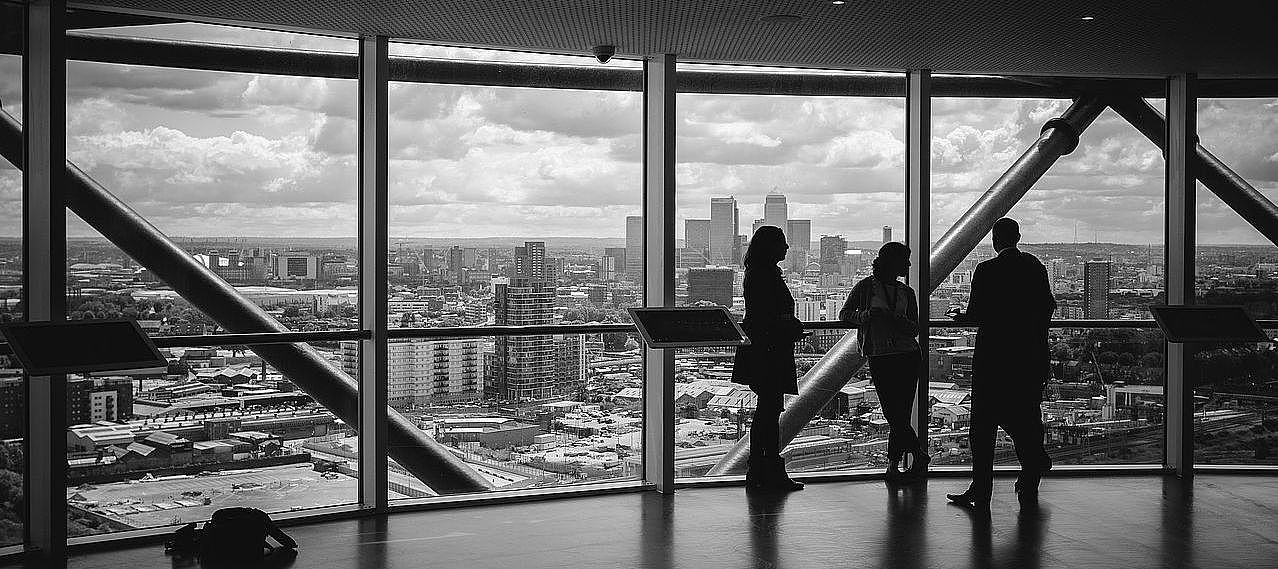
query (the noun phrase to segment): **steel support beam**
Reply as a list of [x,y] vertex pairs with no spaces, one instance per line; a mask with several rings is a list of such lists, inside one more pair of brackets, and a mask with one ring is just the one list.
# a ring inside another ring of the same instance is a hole
[[925,288],[930,292],[953,271],[980,242],[991,229],[994,222],[1005,216],[1055,162],[1060,157],[1073,151],[1078,144],[1079,136],[1099,115],[1106,107],[1099,97],[1085,96],[1074,101],[1059,118],[1052,119],[1045,124],[1039,138],[1013,164],[936,243],[930,258],[932,285]]
[[[1090,125],[1105,107],[1097,97],[1088,96],[1074,101],[1061,116],[1046,123],[1039,138],[950,229],[931,251],[929,265],[930,285],[917,287],[920,298],[929,295],[978,244],[996,220],[1004,216],[1060,157],[1073,151],[1083,130]],[[849,332],[800,380],[799,394],[788,402],[781,418],[781,434],[783,448],[847,382],[865,361],[855,350],[855,332]],[[748,455],[749,435],[743,438],[709,471],[709,475],[722,475],[742,472]]]
[[[1193,166],[1196,131],[1197,100],[1195,92],[1195,75],[1174,76],[1168,81],[1167,98],[1168,118],[1166,122],[1166,196],[1165,275],[1166,301],[1168,305],[1194,305],[1195,245],[1195,182]],[[1166,465],[1182,477],[1193,476],[1193,415],[1192,346],[1169,342],[1167,346],[1167,404],[1165,453]]]
[[[857,332],[853,330],[845,334],[799,381],[798,394],[787,401],[780,419],[781,448],[785,448],[797,435],[846,384],[852,376],[866,362],[859,352],[856,340]],[[707,472],[708,477],[744,473],[749,455],[750,435],[746,434]]]
[[[675,303],[675,164],[675,72],[676,64],[674,54],[662,54],[644,60],[644,179],[643,208],[644,216],[643,257],[644,307],[673,307]],[[644,478],[661,493],[674,492],[674,349],[652,349],[645,345],[643,349],[644,371]]]
[[359,312],[361,329],[370,332],[369,338],[360,341],[360,375],[357,379],[360,386],[359,440],[360,507],[381,510],[388,506],[387,424],[388,377],[388,247],[388,78],[387,70],[388,40],[385,36],[360,38],[358,150],[359,190]]
[[[23,62],[25,132],[12,132],[9,162],[25,164],[23,180],[23,252],[24,272],[23,289],[26,320],[33,322],[56,322],[65,320],[66,306],[65,215],[64,197],[65,127],[65,2],[61,0],[38,0],[27,3],[25,23],[25,55]],[[26,431],[23,443],[28,470],[23,479],[27,515],[25,542],[29,566],[54,568],[66,566],[66,474],[65,433],[67,425],[66,375],[26,377]]]
[[[1191,150],[1191,173],[1208,189],[1275,245],[1278,245],[1278,206],[1257,190],[1199,143],[1195,143]],[[1156,145],[1166,153],[1168,149],[1168,123],[1160,112],[1139,96],[1114,97],[1108,101],[1111,107]]]
[[[231,333],[289,332],[289,330],[174,243],[142,217],[70,162],[65,162],[64,195],[67,207],[134,260],[149,269],[185,299]],[[387,413],[389,455],[437,492],[443,494],[480,491],[492,488],[490,483],[397,411],[390,409]],[[347,424],[359,425],[359,385],[307,344],[253,345],[255,352]],[[0,115],[0,153],[17,167],[25,169],[22,154],[22,126],[5,112]]]
[[930,327],[929,285],[931,281],[929,256],[931,220],[930,216],[931,74],[928,70],[913,70],[908,72],[907,79],[906,212],[906,225],[907,243],[911,252],[911,264],[908,281],[918,294],[918,310],[920,358],[918,364],[918,383],[912,423],[923,449],[928,449],[929,403],[929,369],[928,362]]

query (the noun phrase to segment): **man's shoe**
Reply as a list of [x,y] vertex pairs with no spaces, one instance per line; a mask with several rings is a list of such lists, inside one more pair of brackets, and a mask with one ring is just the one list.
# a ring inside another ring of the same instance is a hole
[[991,498],[988,496],[980,496],[969,490],[959,494],[946,494],[947,498],[950,502],[960,506],[976,509],[989,509]]
[[781,493],[802,490],[804,489],[804,483],[785,478],[771,481],[766,481],[748,482],[746,486],[747,492],[754,493]]

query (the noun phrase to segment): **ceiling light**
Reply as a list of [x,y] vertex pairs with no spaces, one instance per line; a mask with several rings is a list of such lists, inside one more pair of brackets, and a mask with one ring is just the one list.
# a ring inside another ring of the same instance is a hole
[[843,5],[846,3],[845,0],[832,0],[831,4],[836,5]]
[[1080,20],[1085,21],[1091,21],[1096,20],[1094,16],[1087,15],[1080,17]]

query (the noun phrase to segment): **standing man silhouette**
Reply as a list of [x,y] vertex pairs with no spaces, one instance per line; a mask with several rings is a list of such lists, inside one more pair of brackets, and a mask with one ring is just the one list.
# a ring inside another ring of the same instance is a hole
[[967,312],[953,314],[957,321],[978,324],[978,330],[973,365],[972,406],[969,439],[973,465],[973,479],[970,488],[961,494],[947,494],[948,499],[959,505],[988,508],[992,494],[994,437],[999,426],[1012,437],[1021,469],[1015,486],[1021,505],[1036,504],[1040,475],[1051,468],[1051,461],[1043,447],[1044,430],[1040,410],[1043,388],[1050,374],[1048,326],[1056,306],[1044,266],[1035,256],[1016,249],[1021,235],[1017,221],[1002,217],[993,226],[993,244],[998,256],[978,264],[972,278],[971,292]]

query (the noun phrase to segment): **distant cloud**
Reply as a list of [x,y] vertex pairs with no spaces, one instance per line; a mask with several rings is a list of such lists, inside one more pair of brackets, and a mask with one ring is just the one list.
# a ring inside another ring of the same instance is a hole
[[[357,98],[355,81],[210,72],[74,62],[68,65],[68,152],[72,160],[167,232],[177,235],[355,235]],[[642,200],[642,97],[637,93],[393,83],[390,90],[389,150],[392,234],[420,236],[553,235],[621,237],[625,216],[639,213]],[[774,189],[789,196],[791,218],[813,219],[813,235],[842,234],[853,239],[876,239],[881,224],[904,230],[905,108],[903,99],[682,94],[677,99],[677,215],[682,219],[707,217],[710,197],[735,195],[740,203],[742,233],[762,214],[763,196]],[[1012,211],[1032,241],[1070,241],[1077,227],[1080,238],[1155,244],[1163,241],[1163,153],[1110,110],[1087,129],[1076,152],[1060,159]],[[938,238],[1038,138],[1043,122],[1064,112],[1067,100],[947,98],[933,100],[932,159],[933,235]],[[1206,147],[1271,197],[1278,195],[1278,100],[1201,101],[1198,126]],[[217,42],[354,52],[355,40],[181,24],[100,31]],[[1261,241],[1260,236],[1204,190],[1199,195],[1198,220],[1202,242]],[[595,65],[590,58],[395,44],[392,53],[422,57]],[[0,234],[17,234],[21,209],[20,173],[0,164]],[[16,57],[0,56],[0,105],[14,113],[20,100],[20,66]],[[71,234],[89,234],[82,225],[73,224]]]

